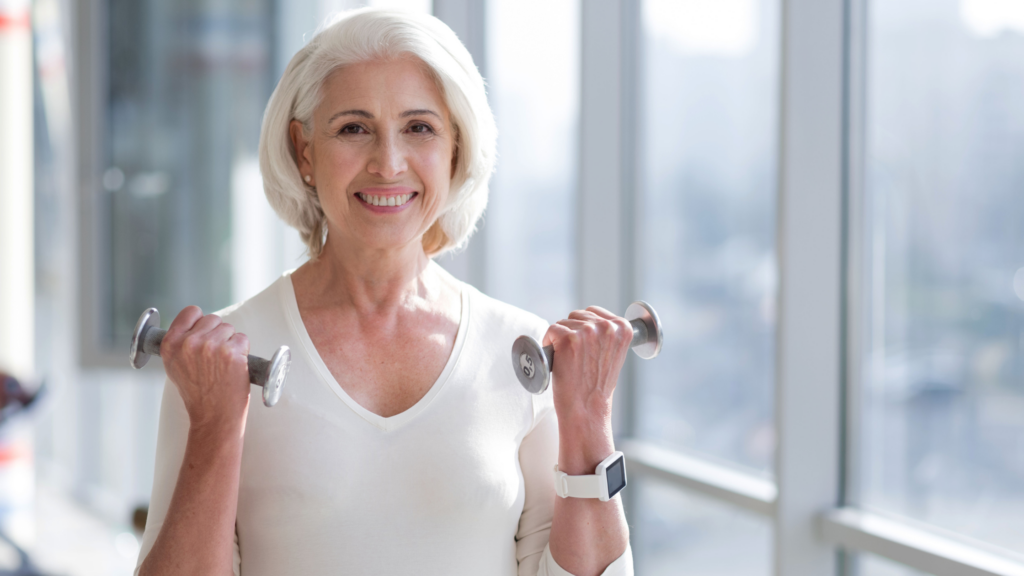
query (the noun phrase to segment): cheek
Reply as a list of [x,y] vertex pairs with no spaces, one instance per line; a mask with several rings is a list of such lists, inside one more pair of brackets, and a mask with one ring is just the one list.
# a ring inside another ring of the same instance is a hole
[[335,144],[325,147],[323,157],[319,159],[322,167],[335,179],[340,182],[346,181],[348,176],[351,176],[359,172],[365,162],[360,151],[354,147]]
[[436,196],[447,196],[449,191],[453,172],[452,155],[444,149],[433,150],[422,158],[422,164],[425,177],[429,178]]

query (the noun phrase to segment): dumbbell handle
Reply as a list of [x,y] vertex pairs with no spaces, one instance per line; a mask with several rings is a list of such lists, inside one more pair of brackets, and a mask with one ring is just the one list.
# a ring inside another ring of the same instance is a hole
[[[630,321],[633,332],[630,348],[634,348],[641,345],[648,343],[650,339],[647,326],[642,319],[637,318]],[[549,367],[553,370],[554,358],[554,347],[550,344],[542,348],[544,354],[547,359]]]
[[[254,355],[248,355],[247,358],[250,383],[261,386],[263,386],[267,383],[271,366],[271,361]],[[147,354],[160,356],[160,348],[167,331],[159,328],[151,327],[146,329],[142,336],[142,351]]]

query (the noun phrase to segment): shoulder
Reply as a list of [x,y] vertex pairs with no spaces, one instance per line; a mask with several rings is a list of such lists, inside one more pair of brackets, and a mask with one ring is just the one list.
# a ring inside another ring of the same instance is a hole
[[259,293],[243,301],[214,312],[225,321],[233,325],[237,330],[246,332],[257,331],[263,328],[277,327],[284,321],[286,296],[290,294],[291,286],[290,272],[286,272],[276,280]]
[[472,286],[464,284],[463,289],[469,292],[470,314],[474,325],[482,329],[479,337],[499,339],[509,343],[517,337],[524,334],[531,335],[539,340],[547,330],[548,324],[545,320],[534,314],[488,296]]
[[467,293],[471,319],[470,338],[478,365],[493,365],[495,381],[501,382],[503,389],[514,391],[517,397],[525,401],[531,415],[525,433],[531,432],[547,413],[554,409],[552,392],[550,388],[541,395],[531,394],[521,387],[510,364],[510,354],[513,343],[519,336],[528,335],[540,341],[549,327],[548,322],[534,314],[486,295],[468,284],[463,284],[463,290]]

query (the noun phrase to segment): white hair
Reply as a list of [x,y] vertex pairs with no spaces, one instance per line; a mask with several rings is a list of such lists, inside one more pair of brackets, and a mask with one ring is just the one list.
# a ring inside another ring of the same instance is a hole
[[317,258],[323,247],[325,231],[324,215],[316,190],[302,181],[290,135],[291,120],[299,121],[307,138],[312,134],[313,113],[321,102],[323,85],[332,72],[344,66],[376,60],[391,60],[408,54],[424,62],[449,110],[455,138],[454,169],[449,196],[436,221],[424,235],[423,244],[426,253],[432,256],[463,247],[468,241],[487,203],[488,181],[495,164],[497,128],[487,100],[484,82],[468,51],[449,27],[433,16],[375,9],[359,9],[341,13],[325,22],[310,42],[292,58],[270,99],[263,119],[259,147],[259,158],[265,193],[271,206],[286,223],[298,230],[312,258]]

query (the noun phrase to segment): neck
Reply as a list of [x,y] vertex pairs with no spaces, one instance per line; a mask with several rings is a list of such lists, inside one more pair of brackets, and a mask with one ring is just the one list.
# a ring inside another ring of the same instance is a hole
[[360,312],[377,312],[405,305],[416,299],[433,299],[442,288],[442,281],[436,268],[424,252],[419,239],[406,245],[381,249],[370,248],[352,243],[341,249],[330,237],[318,258],[301,266],[292,277],[306,287],[306,291],[319,306],[350,307]]

